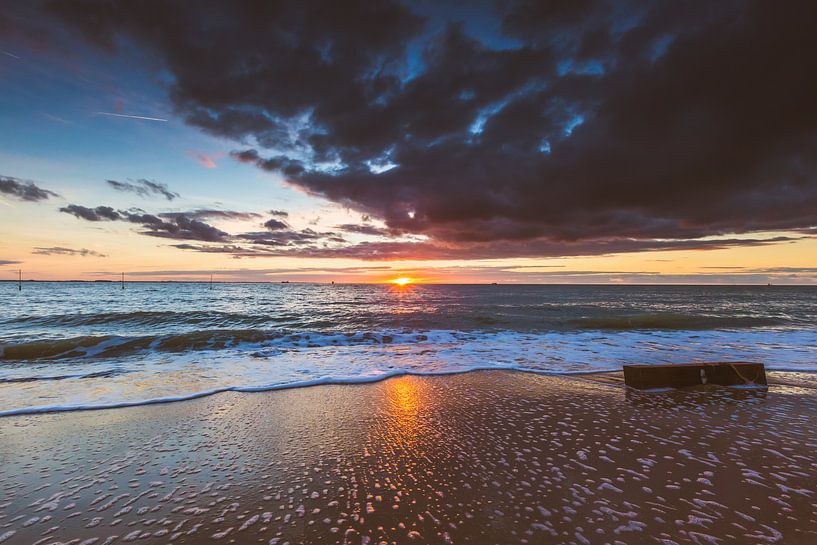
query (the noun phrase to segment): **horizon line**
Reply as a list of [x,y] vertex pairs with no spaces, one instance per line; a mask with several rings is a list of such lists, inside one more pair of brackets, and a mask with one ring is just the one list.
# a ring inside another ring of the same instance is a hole
[[[439,285],[480,285],[525,286],[724,286],[747,287],[751,286],[766,287],[817,287],[817,284],[807,283],[730,283],[652,282],[609,282],[605,283],[593,282],[537,282],[539,283],[486,281],[487,282],[412,282],[411,286],[426,285],[430,286]],[[159,280],[132,279],[125,283],[168,283],[221,284],[289,284],[346,285],[394,285],[390,280],[369,282],[363,281],[355,282],[333,281],[272,280]],[[104,283],[121,284],[122,280],[101,279],[89,280],[74,279],[62,280],[47,280],[31,278],[22,280],[23,283]],[[0,283],[20,283],[19,279],[0,279]]]

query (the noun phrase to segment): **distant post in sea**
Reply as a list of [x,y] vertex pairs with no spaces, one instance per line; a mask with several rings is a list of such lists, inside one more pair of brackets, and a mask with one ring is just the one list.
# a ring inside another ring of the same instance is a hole
[[121,275],[121,289],[124,290],[125,288],[124,272],[122,272]]
[[18,271],[18,291],[21,291],[22,289],[22,271],[20,268]]
[[209,289],[212,290],[213,288],[213,276],[211,273],[210,278]]

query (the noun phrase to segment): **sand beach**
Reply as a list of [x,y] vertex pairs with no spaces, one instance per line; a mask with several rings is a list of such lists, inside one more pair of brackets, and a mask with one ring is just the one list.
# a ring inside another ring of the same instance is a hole
[[259,393],[223,393],[190,401],[128,408],[16,416],[0,418],[0,542],[12,544],[209,543],[441,543],[709,544],[754,543],[811,544],[817,542],[817,376],[805,373],[769,373],[769,390],[714,388],[646,394],[623,387],[619,374],[560,377],[519,372],[487,371],[436,377],[402,376],[371,384],[319,386]]

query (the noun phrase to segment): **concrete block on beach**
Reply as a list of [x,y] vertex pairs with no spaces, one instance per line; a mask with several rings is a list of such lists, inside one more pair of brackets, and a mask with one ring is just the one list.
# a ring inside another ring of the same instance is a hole
[[740,362],[719,362],[715,363],[696,363],[653,365],[623,365],[625,380],[627,385],[640,390],[662,388],[681,388],[709,384],[728,386],[757,385],[767,386],[764,364],[760,363]]

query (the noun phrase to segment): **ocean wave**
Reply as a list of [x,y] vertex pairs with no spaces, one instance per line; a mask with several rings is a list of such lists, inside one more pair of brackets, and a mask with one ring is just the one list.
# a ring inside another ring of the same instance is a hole
[[138,336],[82,336],[64,339],[42,340],[0,345],[0,361],[26,361],[124,357],[146,351],[162,352],[214,351],[240,347],[259,349],[268,348],[310,348],[332,345],[375,344],[387,344],[397,341],[403,343],[428,340],[428,335],[416,332],[404,333],[390,331],[339,333],[330,334],[309,332],[295,333],[267,330],[248,329],[244,330],[204,330],[177,334]]
[[[293,332],[288,329],[272,329],[249,326],[287,321],[286,316],[277,318],[230,313],[184,312],[133,312],[129,313],[77,314],[61,316],[29,317],[18,319],[19,324],[42,323],[52,325],[57,322],[66,328],[104,324],[108,330],[111,324],[140,325],[150,329],[160,329],[159,325],[167,327],[204,325],[205,329],[148,335],[111,334],[39,339],[0,343],[0,361],[15,361],[122,357],[146,351],[171,352],[218,350],[243,345],[294,347],[311,347],[335,344],[388,343],[398,339],[401,343],[428,339],[421,328],[406,331],[390,328],[366,332],[339,332],[313,331]],[[776,328],[790,323],[771,317],[686,315],[666,313],[645,313],[628,315],[569,318],[561,322],[540,322],[541,333],[580,331],[610,331],[619,332],[645,330],[678,331],[693,331],[727,329]],[[477,314],[470,317],[473,323],[499,327],[504,324],[490,316]],[[457,334],[502,333],[503,329],[493,328],[485,330],[479,329],[458,330]],[[223,323],[237,324],[242,327],[206,327]]]
[[0,384],[22,383],[44,381],[55,381],[71,379],[84,379],[107,378],[123,373],[123,371],[110,370],[85,373],[54,375],[53,376],[47,375],[26,376],[10,377],[6,378],[0,377]]
[[297,332],[281,329],[208,329],[159,335],[86,335],[74,337],[0,343],[0,361],[16,362],[62,360],[113,359],[148,353],[210,352],[232,349],[251,351],[270,349],[292,349],[328,346],[426,343],[431,345],[443,343],[459,343],[472,338],[508,339],[514,342],[557,335],[561,339],[570,339],[572,335],[587,335],[596,332],[600,335],[621,335],[643,331],[665,332],[669,334],[710,330],[738,330],[742,327],[761,332],[760,326],[773,327],[780,324],[776,320],[744,317],[710,319],[667,314],[647,314],[625,317],[574,319],[574,328],[566,330],[553,329],[541,332],[458,330],[402,330],[386,328],[375,331],[335,332],[303,331]]
[[95,333],[101,330],[110,335],[125,335],[136,332],[152,332],[158,334],[172,334],[211,330],[238,330],[286,328],[290,329],[305,328],[325,332],[343,322],[349,327],[394,328],[403,326],[432,329],[449,326],[460,329],[538,331],[567,331],[579,329],[618,330],[699,330],[724,328],[799,327],[810,326],[811,322],[791,317],[716,314],[653,312],[607,314],[604,309],[547,304],[517,305],[516,311],[476,308],[450,308],[433,312],[411,311],[391,315],[380,310],[370,313],[349,313],[342,308],[346,303],[333,303],[333,312],[324,316],[284,311],[248,313],[207,310],[173,311],[144,311],[24,315],[0,320],[0,325],[8,326],[9,331],[27,331],[38,328],[43,331],[63,332],[68,331]]
[[720,316],[665,313],[642,313],[638,314],[601,317],[586,317],[570,320],[571,324],[580,329],[601,330],[694,330],[773,327],[787,325],[787,321],[771,317],[737,316]]
[[107,326],[141,326],[145,327],[173,325],[181,323],[191,325],[203,325],[211,327],[228,326],[253,327],[271,323],[289,321],[298,317],[287,315],[259,315],[213,311],[131,311],[127,312],[78,313],[68,314],[32,315],[21,316],[1,321],[0,323],[31,326],[35,325],[56,327]]

